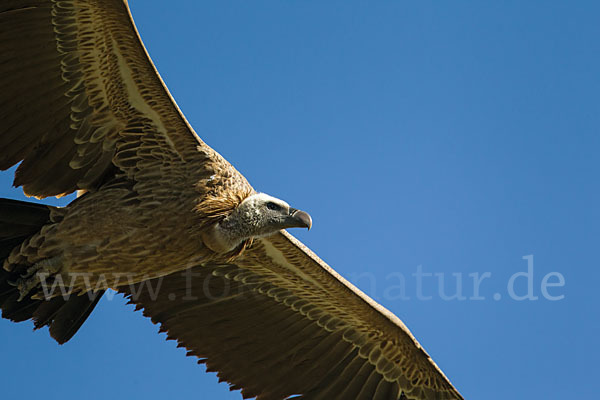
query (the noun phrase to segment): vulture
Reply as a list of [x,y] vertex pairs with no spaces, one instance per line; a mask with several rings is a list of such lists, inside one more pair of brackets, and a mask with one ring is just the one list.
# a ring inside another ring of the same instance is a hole
[[3,317],[16,322],[32,320],[35,328],[48,326],[50,335],[60,344],[67,342],[82,325],[106,290],[117,290],[178,343],[245,398],[270,399],[382,399],[457,400],[463,398],[399,318],[356,289],[284,229],[300,227],[311,228],[312,217],[277,198],[256,191],[238,171],[197,136],[170,95],[140,39],[126,0],[1,0],[0,5],[0,170],[17,165],[13,183],[27,195],[41,198],[78,192],[79,196],[64,208],[6,199],[0,199],[0,305]]

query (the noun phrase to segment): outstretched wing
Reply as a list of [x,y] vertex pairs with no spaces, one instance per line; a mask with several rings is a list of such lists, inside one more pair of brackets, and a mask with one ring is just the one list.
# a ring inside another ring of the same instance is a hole
[[183,273],[178,273],[144,283],[140,286],[118,288],[140,309],[183,347],[206,364],[209,371],[217,371],[220,378],[231,383],[233,389],[241,389],[245,398],[255,396],[259,399],[283,399],[295,394],[307,399],[463,399],[402,322],[395,316],[347,282],[303,245],[285,231],[271,237],[257,240],[234,264],[198,266]]
[[77,189],[92,190],[109,176],[120,173],[131,179],[140,180],[170,175],[169,169],[199,168],[207,158],[222,160],[196,136],[168,92],[140,40],[125,0],[3,0],[0,4],[0,169],[5,170],[22,161],[15,176],[15,186],[22,185],[26,194],[42,197],[67,194]]

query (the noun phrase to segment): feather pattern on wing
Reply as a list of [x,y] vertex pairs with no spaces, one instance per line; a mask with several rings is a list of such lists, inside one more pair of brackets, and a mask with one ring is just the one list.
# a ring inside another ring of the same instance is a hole
[[4,0],[0,6],[0,48],[3,58],[0,68],[0,131],[0,169],[4,170],[22,161],[16,173],[14,186],[22,186],[27,194],[42,197],[67,194],[79,189],[92,190],[117,173],[137,182],[139,191],[157,191],[160,186],[166,187],[188,181],[191,187],[200,179],[217,176],[213,186],[220,189],[225,181],[229,187],[248,186],[235,169],[199,139],[181,113],[158,74],[139,38],[127,6],[122,0]]
[[[241,389],[244,396],[261,399],[282,399],[297,393],[308,399],[399,399],[401,395],[408,399],[463,399],[402,322],[395,316],[351,285],[289,234],[283,232],[272,237],[259,239],[233,264],[200,266],[136,286],[118,288],[165,332],[206,365],[209,371],[217,371],[220,379],[230,382],[232,389]],[[147,291],[146,287],[160,287],[159,291]]]

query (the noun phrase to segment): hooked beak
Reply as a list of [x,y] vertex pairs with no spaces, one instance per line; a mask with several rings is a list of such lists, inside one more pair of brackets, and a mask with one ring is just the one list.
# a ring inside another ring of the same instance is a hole
[[291,208],[289,214],[286,218],[285,221],[286,228],[291,228],[295,227],[308,228],[309,231],[312,226],[312,220],[309,214],[303,211]]

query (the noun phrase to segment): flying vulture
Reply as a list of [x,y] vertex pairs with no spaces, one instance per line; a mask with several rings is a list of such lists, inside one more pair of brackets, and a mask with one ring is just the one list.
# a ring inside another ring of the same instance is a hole
[[281,399],[299,395],[307,399],[463,399],[403,323],[395,316],[351,285],[284,229],[311,226],[311,216],[270,195],[256,192],[239,172],[195,134],[161,80],[136,31],[126,0],[1,0],[0,5],[0,169],[5,170],[19,163],[13,183],[31,197],[63,196],[79,190],[80,196],[64,208],[0,199],[0,305],[3,317],[15,321],[32,320],[36,329],[47,325],[51,336],[62,344],[70,339],[86,319],[106,289],[111,288],[123,294],[174,339],[246,398]]

